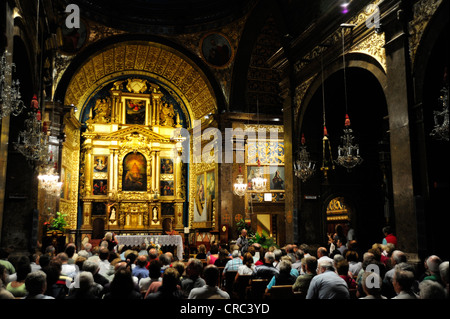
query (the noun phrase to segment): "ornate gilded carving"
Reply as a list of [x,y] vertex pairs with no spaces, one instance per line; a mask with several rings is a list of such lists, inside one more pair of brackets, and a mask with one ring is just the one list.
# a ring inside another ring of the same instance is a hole
[[97,99],[97,100],[94,107],[95,114],[95,118],[93,119],[95,123],[109,123],[111,119],[111,100],[108,98],[104,99]]
[[173,104],[166,103],[162,103],[160,109],[160,125],[173,127],[174,125],[174,118],[175,114]]
[[[66,105],[74,104],[81,108],[96,89],[106,83],[112,78],[121,75],[148,75],[157,79],[175,91],[183,100],[193,118],[201,118],[207,114],[216,112],[217,104],[213,89],[200,68],[195,63],[185,56],[169,47],[157,43],[145,42],[137,43],[122,43],[116,44],[102,51],[96,53],[80,67],[70,82],[66,92],[65,101]],[[141,60],[145,52],[147,52],[145,59]]]
[[410,55],[413,66],[414,64],[416,54],[423,35],[426,29],[426,28],[432,17],[436,12],[438,8],[443,2],[442,0],[420,0],[415,3],[413,7],[413,19],[409,23],[409,31],[410,35],[409,37]]
[[[347,52],[361,52],[372,56],[378,60],[386,71],[386,60],[384,48],[384,35],[374,34],[376,30],[372,30],[369,35],[353,43]],[[366,22],[378,8],[378,4],[383,0],[376,0],[366,6],[356,15],[349,19],[346,23],[358,26],[362,25],[366,29]],[[300,72],[308,63],[307,61],[312,60],[322,55],[328,48],[325,46],[317,45],[294,64],[294,68],[296,72]],[[342,32],[341,28],[339,28],[326,38],[322,43],[326,43],[330,46],[339,45],[342,41]],[[348,37],[352,31],[349,27],[348,29],[344,29],[344,36]]]
[[294,118],[296,122],[299,114],[303,101],[304,97],[310,86],[312,82],[317,75],[314,75],[305,81],[295,88],[294,105]]

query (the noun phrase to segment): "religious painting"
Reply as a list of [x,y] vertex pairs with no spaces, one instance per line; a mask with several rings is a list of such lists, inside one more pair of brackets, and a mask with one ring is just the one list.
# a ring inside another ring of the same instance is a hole
[[147,162],[144,156],[140,153],[130,153],[124,157],[123,162],[122,191],[147,191],[147,176],[146,172],[147,168]]
[[108,188],[107,187],[107,180],[105,179],[94,179],[93,182],[93,195],[107,195]]
[[97,155],[99,156],[94,156],[94,162],[93,169],[94,167],[94,172],[107,172],[108,170],[108,159],[106,155]]
[[269,167],[270,179],[270,189],[273,190],[284,190],[285,188],[284,181],[285,177],[285,173],[284,166],[271,166]]
[[145,125],[146,104],[146,100],[142,99],[125,99],[125,122],[126,124],[141,125]]
[[257,174],[260,169],[261,174],[261,178],[263,174],[263,167],[253,166],[247,166],[247,190],[253,190],[252,185],[252,179],[257,177]]
[[[210,171],[206,173],[206,196],[205,200],[207,201],[211,201],[211,202],[215,200],[215,173],[214,171]],[[210,207],[209,211],[212,211],[212,207]]]
[[80,23],[79,27],[68,28],[66,22],[62,21],[61,25],[57,30],[58,47],[60,51],[64,53],[69,55],[77,53],[80,49],[84,47],[89,37],[89,30],[86,23],[80,18]]
[[213,170],[197,175],[196,184],[196,188],[194,202],[194,222],[207,222],[211,220],[215,198],[215,172],[216,171]]
[[206,185],[205,179],[205,175],[206,174],[202,173],[197,175],[196,180],[195,190],[194,205],[194,222],[206,222],[208,219],[206,207],[205,202],[206,194],[205,183]]
[[201,44],[202,55],[205,61],[209,64],[215,67],[223,67],[227,66],[230,61],[232,57],[233,51],[231,46],[228,40],[224,35],[217,33],[209,33],[202,39]]
[[172,174],[174,173],[173,166],[173,160],[171,159],[165,158],[161,158],[160,167],[160,174]]
[[174,182],[172,181],[160,181],[160,195],[163,196],[173,196],[174,194]]

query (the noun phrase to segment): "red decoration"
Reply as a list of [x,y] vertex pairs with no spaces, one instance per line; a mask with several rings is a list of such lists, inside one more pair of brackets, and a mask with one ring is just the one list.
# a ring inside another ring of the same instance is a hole
[[327,130],[325,125],[324,127],[324,131],[323,135],[326,136],[328,135]]
[[38,121],[41,121],[41,114],[39,110],[37,112],[37,116],[36,117]]
[[303,133],[302,132],[301,144],[304,145],[305,143],[305,138]]
[[35,94],[32,99],[31,104],[31,109],[38,110],[39,106],[39,102],[38,102],[36,94]]
[[350,120],[348,114],[346,114],[345,124],[346,128],[348,126],[350,126]]

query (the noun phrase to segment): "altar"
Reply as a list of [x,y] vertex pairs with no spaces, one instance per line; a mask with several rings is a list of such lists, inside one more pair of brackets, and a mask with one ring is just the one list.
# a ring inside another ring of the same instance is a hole
[[131,246],[136,245],[140,245],[145,242],[147,245],[151,243],[158,244],[162,247],[163,246],[176,246],[177,249],[176,252],[178,260],[183,260],[183,243],[181,235],[116,235],[115,237],[119,245],[129,245]]

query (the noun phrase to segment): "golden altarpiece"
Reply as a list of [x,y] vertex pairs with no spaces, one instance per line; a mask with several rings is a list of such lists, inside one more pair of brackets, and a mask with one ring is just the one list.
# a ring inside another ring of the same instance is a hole
[[[79,127],[66,119],[65,131],[68,140],[63,150],[62,171],[63,186],[60,203],[61,211],[68,214],[72,230],[76,225],[77,209],[82,211],[78,216],[78,224],[83,233],[92,234],[92,239],[101,238],[106,230],[124,234],[149,233],[160,233],[164,229],[183,230],[183,206],[186,201],[186,176],[180,156],[180,145],[172,138],[176,129],[182,127],[182,119],[186,116],[171,95],[155,83],[139,78],[127,78],[112,83],[90,99],[85,109],[86,115],[84,122],[86,127],[79,140],[79,163],[69,156],[77,152],[75,137]],[[79,190],[79,201],[76,200],[77,190]],[[79,186],[74,182],[79,176]],[[74,194],[70,189],[76,189]]]

